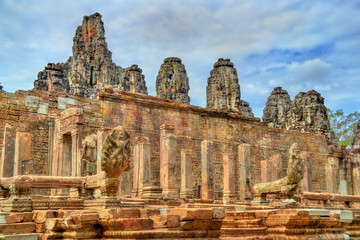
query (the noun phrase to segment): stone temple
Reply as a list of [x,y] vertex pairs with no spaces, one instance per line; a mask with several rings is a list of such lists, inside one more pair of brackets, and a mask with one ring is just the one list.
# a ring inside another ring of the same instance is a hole
[[114,64],[105,40],[104,26],[99,12],[86,17],[75,33],[72,56],[64,63],[49,63],[35,81],[33,90],[10,93],[0,90],[0,239],[242,239],[360,239],[360,165],[359,124],[350,150],[338,145],[328,120],[323,97],[317,91],[301,92],[292,101],[286,90],[276,87],[269,97],[264,112],[263,121],[253,116],[249,103],[241,99],[237,71],[230,60],[221,58],[216,61],[208,79],[206,108],[190,105],[188,93],[191,83],[181,59],[174,57],[166,58],[161,65],[156,82],[157,97],[149,96],[142,71],[136,64],[124,69]]

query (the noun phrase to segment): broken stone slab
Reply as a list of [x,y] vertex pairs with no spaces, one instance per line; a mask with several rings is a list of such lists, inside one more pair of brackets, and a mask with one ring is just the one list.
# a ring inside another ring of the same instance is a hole
[[0,239],[9,240],[39,240],[40,238],[40,234],[36,233],[28,233],[26,234],[6,235],[0,236]]
[[335,212],[340,214],[340,219],[339,221],[341,222],[350,223],[354,220],[353,213],[352,211],[346,210],[333,210],[330,212]]

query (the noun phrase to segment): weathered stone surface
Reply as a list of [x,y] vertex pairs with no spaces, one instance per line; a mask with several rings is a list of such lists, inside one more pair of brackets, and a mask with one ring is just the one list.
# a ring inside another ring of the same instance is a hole
[[289,95],[288,92],[280,87],[276,87],[271,93],[266,103],[266,106],[263,111],[263,121],[269,124],[269,126],[281,128],[285,128],[285,120],[286,114],[289,110],[291,106],[291,100]]
[[153,216],[152,218],[154,223],[153,227],[156,228],[174,228],[179,227],[180,221],[180,217],[177,215],[159,215],[157,216]]
[[96,134],[92,134],[87,136],[86,136],[84,140],[82,141],[81,158],[81,175],[83,176],[92,175],[96,174],[97,170],[97,165],[96,167],[97,159],[97,136]]
[[234,64],[228,59],[219,58],[217,62],[214,65],[214,69],[210,73],[210,77],[208,78],[207,93],[207,108],[220,109],[224,109],[234,111],[239,111],[240,97],[241,95],[240,90],[240,86],[238,83],[238,78],[237,71],[234,67]]
[[190,99],[188,95],[189,88],[189,80],[186,72],[185,67],[182,63],[180,58],[174,57],[170,57],[165,59],[163,64],[161,65],[156,81],[156,89],[158,97],[165,98],[178,101],[185,104],[190,104]]
[[327,115],[326,108],[324,104],[324,99],[319,93],[314,90],[307,92],[301,92],[296,95],[289,110],[286,115],[285,125],[286,129],[298,130],[302,131],[313,132],[318,131],[323,133],[327,138],[327,142],[330,144],[336,144],[336,138],[334,132],[330,128],[330,123]]
[[298,143],[293,143],[289,150],[289,159],[287,171],[287,175],[283,178],[275,181],[274,182],[264,183],[255,184],[253,188],[254,194],[256,197],[260,197],[264,198],[269,193],[280,193],[284,197],[288,198],[292,198],[298,186],[298,183],[302,180],[304,173],[304,166],[301,158],[300,157],[300,153]]
[[73,41],[73,54],[66,63],[49,63],[43,71],[39,72],[38,79],[33,83],[36,90],[67,92],[89,96],[93,96],[98,90],[106,88],[111,88],[115,90],[129,91],[130,92],[147,94],[147,89],[145,83],[144,76],[141,69],[136,64],[130,67],[125,69],[115,65],[112,61],[112,53],[108,50],[105,38],[105,34],[104,25],[101,19],[101,14],[97,13],[84,17],[82,25],[77,28]]
[[130,171],[130,144],[129,146],[130,137],[123,127],[119,126],[110,131],[107,136],[104,142],[103,147],[101,154],[101,159],[102,169],[106,174],[107,178],[117,178],[125,171]]
[[239,112],[243,113],[248,116],[253,116],[251,108],[249,107],[249,103],[240,99],[241,95],[240,90],[240,86],[238,82],[238,77],[236,68],[234,68],[234,64],[228,59],[219,58],[217,62],[214,65],[214,69],[210,73],[210,77],[208,78],[207,93],[207,108],[216,109],[222,109]]
[[255,115],[252,112],[252,110],[249,103],[243,100],[240,100],[239,103],[239,111],[244,114],[248,116],[249,116],[253,117]]

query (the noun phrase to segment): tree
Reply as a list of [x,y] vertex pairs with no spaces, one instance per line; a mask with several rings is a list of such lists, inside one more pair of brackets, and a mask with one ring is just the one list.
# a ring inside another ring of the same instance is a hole
[[344,111],[341,109],[334,111],[330,109],[327,109],[328,117],[332,129],[335,133],[338,140],[338,145],[350,146],[351,144],[352,139],[354,131],[360,119],[360,113],[356,111],[345,116]]

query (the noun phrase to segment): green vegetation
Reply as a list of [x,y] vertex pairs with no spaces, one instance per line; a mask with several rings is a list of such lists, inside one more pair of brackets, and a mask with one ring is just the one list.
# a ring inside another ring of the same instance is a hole
[[358,121],[360,120],[360,113],[356,111],[347,115],[345,115],[343,110],[341,109],[334,111],[330,109],[327,109],[328,116],[332,130],[334,131],[338,140],[338,144],[340,145],[349,146],[351,145],[352,137]]

